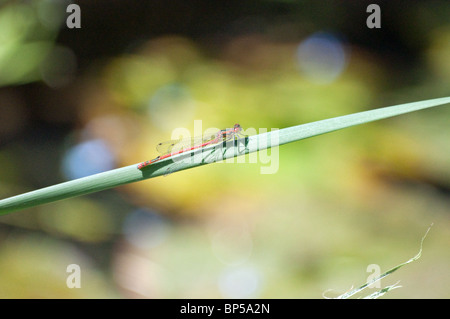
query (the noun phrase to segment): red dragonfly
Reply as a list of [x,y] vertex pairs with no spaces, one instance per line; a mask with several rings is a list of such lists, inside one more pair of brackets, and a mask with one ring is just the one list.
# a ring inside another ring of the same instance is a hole
[[172,140],[160,143],[156,147],[158,152],[162,154],[154,159],[147,161],[138,164],[138,169],[142,169],[145,167],[163,159],[179,154],[193,150],[205,147],[205,146],[212,145],[231,140],[242,131],[242,127],[238,124],[235,124],[233,128],[221,130],[214,134],[206,136],[202,136],[191,138],[186,139]]

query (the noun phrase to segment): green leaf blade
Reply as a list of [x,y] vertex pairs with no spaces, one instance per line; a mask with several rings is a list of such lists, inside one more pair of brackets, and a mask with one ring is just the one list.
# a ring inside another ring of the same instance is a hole
[[307,138],[362,124],[445,104],[450,103],[450,97],[440,98],[386,107],[342,116],[282,129],[252,136],[245,139],[245,146],[236,143],[223,149],[221,145],[213,145],[167,158],[146,167],[142,170],[138,169],[136,164],[51,186],[16,196],[0,200],[0,215],[51,202],[104,190],[122,185],[147,179],[207,164],[261,150],[301,140]]

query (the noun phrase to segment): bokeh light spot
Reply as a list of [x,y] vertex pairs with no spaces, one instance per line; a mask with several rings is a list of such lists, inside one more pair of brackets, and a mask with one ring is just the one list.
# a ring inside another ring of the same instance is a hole
[[340,39],[332,34],[323,32],[319,32],[312,35],[300,43],[297,49],[297,59],[300,71],[308,79],[313,82],[325,84],[332,82],[343,72],[347,63],[347,54]]
[[262,280],[259,271],[253,267],[246,266],[248,267],[229,268],[224,270],[222,274],[220,275],[218,284],[221,294],[226,298],[243,298],[256,297],[261,287]]
[[143,249],[149,249],[157,246],[166,240],[168,233],[168,223],[160,215],[148,210],[138,209],[127,216],[123,227],[123,231],[128,242],[137,247]]
[[63,174],[69,179],[75,179],[113,169],[115,166],[115,158],[110,149],[103,140],[95,139],[97,140],[91,140],[85,141],[69,149],[64,156],[62,164]]

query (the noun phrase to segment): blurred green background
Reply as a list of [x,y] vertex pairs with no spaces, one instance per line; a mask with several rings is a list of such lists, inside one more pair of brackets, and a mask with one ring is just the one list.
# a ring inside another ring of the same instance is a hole
[[[155,144],[171,138],[172,130],[181,126],[193,131],[194,120],[202,120],[203,128],[224,128],[239,122],[244,128],[281,128],[370,109],[450,95],[450,3],[446,1],[377,1],[381,9],[381,29],[368,29],[366,7],[373,1],[223,1],[79,1],[82,28],[69,29],[66,25],[68,1],[40,0],[31,1],[0,1],[0,199],[87,175],[156,158]],[[264,163],[214,164],[93,194],[0,216],[0,298],[312,298],[333,297],[365,282],[372,272],[367,272],[368,265],[377,264],[383,272],[415,255],[428,225],[435,223],[425,241],[422,258],[381,281],[382,287],[400,281],[401,288],[388,293],[385,298],[450,298],[450,180],[449,107],[443,106],[344,130],[279,147],[279,167],[276,174],[260,174]],[[81,271],[81,288],[66,287],[69,264],[79,264]]]

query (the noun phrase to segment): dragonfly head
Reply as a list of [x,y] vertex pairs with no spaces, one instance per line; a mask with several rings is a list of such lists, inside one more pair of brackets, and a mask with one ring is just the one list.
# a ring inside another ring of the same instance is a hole
[[241,128],[240,124],[235,124],[234,127],[234,132],[238,133],[238,132],[242,131],[242,126]]

